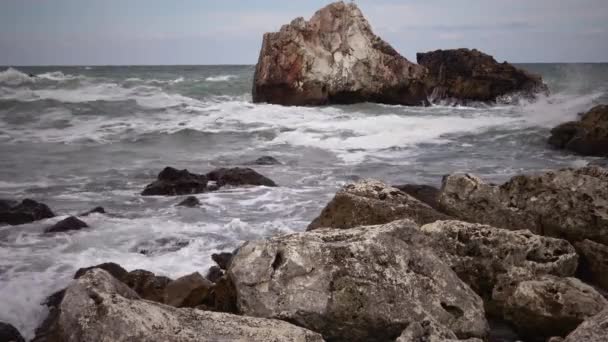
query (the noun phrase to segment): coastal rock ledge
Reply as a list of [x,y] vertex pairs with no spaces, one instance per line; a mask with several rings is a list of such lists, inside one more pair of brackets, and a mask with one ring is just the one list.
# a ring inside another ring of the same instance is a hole
[[425,68],[409,61],[401,55],[386,42],[373,33],[370,25],[357,6],[353,3],[335,2],[316,12],[310,20],[306,21],[301,17],[282,27],[279,32],[265,33],[254,78],[253,91],[253,101],[287,105],[309,105],[346,104],[360,102],[374,102],[407,105],[420,105],[427,102],[425,86],[422,80],[427,72]]

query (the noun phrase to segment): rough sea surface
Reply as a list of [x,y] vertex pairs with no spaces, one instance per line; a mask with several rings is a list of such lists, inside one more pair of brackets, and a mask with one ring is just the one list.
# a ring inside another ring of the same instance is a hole
[[[531,102],[514,99],[512,105],[451,106],[447,103],[424,107],[408,107],[367,104],[313,108],[251,104],[253,66],[71,67],[0,67],[0,198],[31,198],[48,204],[59,217],[20,226],[0,226],[0,321],[10,322],[30,338],[47,311],[40,303],[51,293],[66,286],[77,268],[107,262],[115,262],[130,270],[141,268],[174,278],[196,271],[204,273],[211,264],[210,253],[235,249],[243,240],[260,239],[276,234],[303,231],[342,184],[364,177],[373,177],[392,184],[419,183],[439,186],[442,175],[454,172],[473,172],[492,182],[501,182],[518,173],[585,165],[599,160],[550,149],[546,143],[550,128],[599,103],[608,103],[608,64],[528,64],[519,66],[543,75],[553,94]],[[265,155],[273,156],[283,163],[277,166],[255,166],[256,170],[277,182],[281,187],[233,188],[197,196],[204,205],[196,209],[174,207],[184,197],[143,197],[138,194],[166,165],[201,173],[223,166],[237,166]],[[102,205],[111,215],[94,214],[84,219],[92,228],[67,234],[43,235],[44,228],[68,216],[91,209]],[[188,245],[180,249],[160,247],[156,240],[165,238]]]

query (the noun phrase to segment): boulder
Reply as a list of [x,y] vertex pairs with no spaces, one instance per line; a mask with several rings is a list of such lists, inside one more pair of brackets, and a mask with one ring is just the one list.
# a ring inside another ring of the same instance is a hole
[[608,246],[594,242],[590,240],[585,240],[575,243],[575,247],[580,256],[579,275],[582,279],[587,280],[603,289],[603,290],[608,291]]
[[159,173],[156,181],[146,186],[142,194],[144,196],[160,195],[169,196],[186,195],[206,192],[208,190],[207,186],[208,180],[206,176],[192,173],[185,169],[181,171],[171,167],[167,167]]
[[407,105],[419,105],[427,103],[425,87],[423,80],[427,72],[425,68],[410,62],[387,43],[373,33],[371,27],[356,4],[340,2],[331,4],[317,11],[309,21],[299,18],[294,19],[291,23],[282,27],[279,32],[265,33],[254,76],[253,91],[253,101],[287,105],[311,105],[344,104],[363,102],[374,102]]
[[241,246],[234,257],[228,273],[236,288],[238,309],[242,314],[260,317],[279,318],[320,333],[330,340],[361,341],[384,341],[396,339],[410,324],[431,318],[461,338],[484,337],[489,333],[482,301],[466,284],[425,245],[426,237],[420,233],[416,224],[409,219],[378,226],[359,227],[350,229],[324,229],[275,237],[265,241],[250,241]]
[[420,322],[414,322],[409,325],[397,339],[395,342],[470,342],[483,342],[483,340],[475,338],[472,338],[464,340],[460,340],[452,331],[430,319],[426,319]]
[[211,266],[208,271],[205,277],[208,280],[214,283],[215,283],[225,274],[223,270],[218,266]]
[[433,186],[428,185],[408,184],[403,185],[395,185],[394,187],[400,190],[424,203],[436,210],[441,210],[438,204],[439,194],[440,193],[439,189]]
[[523,281],[516,286],[510,297],[506,300],[504,316],[513,323],[520,335],[531,341],[543,341],[552,336],[565,336],[573,330],[586,319],[597,314],[607,307],[608,301],[590,286],[575,278],[560,278],[552,276],[542,276],[533,280]]
[[17,329],[8,323],[0,322],[0,341],[5,342],[25,342],[25,340]]
[[221,168],[211,171],[206,175],[208,179],[215,182],[220,187],[227,185],[232,186],[242,186],[246,185],[276,187],[276,183],[268,178],[258,173],[254,170],[250,168],[240,168]]
[[374,225],[387,223],[396,220],[408,218],[419,224],[424,224],[440,220],[445,220],[450,218],[407,194],[376,180],[366,179],[347,185],[337,192],[334,198],[328,203],[319,216],[312,221],[307,230],[312,230],[325,227],[344,229],[365,225]]
[[608,170],[597,166],[590,166],[577,169],[564,169],[536,175],[521,175],[514,177],[503,185],[497,186],[485,183],[479,178],[469,174],[457,174],[444,177],[439,201],[444,212],[465,221],[488,224],[496,227],[519,230],[528,229],[537,234],[566,239],[571,242],[587,239],[603,244],[608,244],[608,184]]
[[179,206],[191,208],[199,207],[201,204],[201,203],[197,197],[193,196],[189,196],[183,200],[179,203],[176,205]]
[[474,49],[454,49],[452,50],[439,50],[417,54],[417,60],[420,65],[427,68],[429,74],[426,80],[429,88],[431,100],[453,99],[464,101],[473,101],[492,102],[505,95],[517,93],[532,97],[539,92],[548,92],[548,88],[542,81],[540,76],[531,74],[508,63],[499,63],[491,56]]
[[512,231],[479,224],[475,224],[458,221],[439,221],[423,226],[419,229],[430,237],[434,252],[455,271],[458,276],[486,301],[486,310],[491,313],[502,312],[502,307],[495,308],[497,304],[492,299],[492,293],[501,275],[506,275],[511,268],[516,267],[523,268],[536,275],[548,274],[565,277],[574,275],[578,264],[578,257],[574,248],[571,244],[564,240],[536,235],[527,230]]
[[598,105],[583,115],[579,121],[569,122],[564,123],[552,129],[548,143],[554,147],[560,149],[566,149],[583,155],[602,156],[608,156],[608,105]]
[[153,273],[145,270],[134,270],[127,274],[123,282],[136,292],[141,298],[157,302],[163,303],[165,296],[165,288],[172,280],[169,278],[162,276],[157,276]]
[[205,279],[200,273],[196,272],[169,282],[165,287],[163,302],[166,304],[177,307],[193,307],[197,305],[205,299],[210,289],[213,285],[210,281]]
[[233,255],[233,253],[229,252],[223,252],[221,253],[216,253],[212,254],[211,258],[221,269],[226,270],[228,269],[232,261]]
[[256,165],[261,165],[265,166],[270,165],[281,165],[281,162],[280,162],[275,158],[271,156],[263,156],[253,161],[247,163],[245,164]]
[[85,222],[73,216],[72,216],[60,221],[53,225],[45,229],[45,233],[55,233],[71,231],[78,230],[89,227]]
[[25,199],[20,203],[10,200],[0,200],[0,224],[19,225],[53,217],[55,216],[48,206],[30,199]]
[[176,308],[140,299],[136,293],[101,269],[94,269],[70,284],[60,305],[57,318],[45,333],[47,342],[76,342],[87,341],[138,342],[243,341],[279,341],[302,342],[324,341],[320,335],[282,321],[240,316],[185,308]]
[[608,308],[588,319],[581,324],[571,333],[567,336],[564,342],[605,342],[608,335]]
[[74,276],[74,279],[77,279],[81,277],[86,273],[91,270],[96,269],[103,269],[117,279],[124,282],[127,279],[129,272],[119,265],[115,263],[110,262],[108,263],[104,263],[97,265],[89,267],[83,268],[78,269]]
[[102,214],[106,214],[106,212],[104,208],[100,206],[98,206],[86,212],[82,213],[79,215],[77,216],[85,216],[85,217],[95,213]]

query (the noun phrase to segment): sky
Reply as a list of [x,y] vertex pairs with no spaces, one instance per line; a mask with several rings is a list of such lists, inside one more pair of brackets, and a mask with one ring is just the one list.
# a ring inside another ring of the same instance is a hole
[[[330,1],[307,0],[76,0],[0,0],[0,65],[118,65],[231,64],[256,64],[263,33],[276,30],[296,17],[308,17]],[[355,0],[377,34],[389,42],[408,59],[415,61],[416,52],[462,47],[475,48],[495,56],[498,61],[523,62],[608,62],[608,0]]]

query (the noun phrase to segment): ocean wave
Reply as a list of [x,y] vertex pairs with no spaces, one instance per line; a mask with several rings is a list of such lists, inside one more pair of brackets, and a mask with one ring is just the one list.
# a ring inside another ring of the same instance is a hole
[[36,75],[37,78],[49,80],[51,81],[62,82],[74,80],[81,80],[86,78],[85,76],[81,75],[76,75],[64,74],[63,72],[59,71],[55,71],[53,72],[49,72]]
[[30,83],[35,82],[35,79],[29,76],[29,75],[11,67],[5,70],[0,72],[0,84],[15,86],[20,85],[26,83]]
[[211,76],[204,79],[208,82],[226,82],[236,78],[239,76],[233,75],[219,75],[217,76]]

